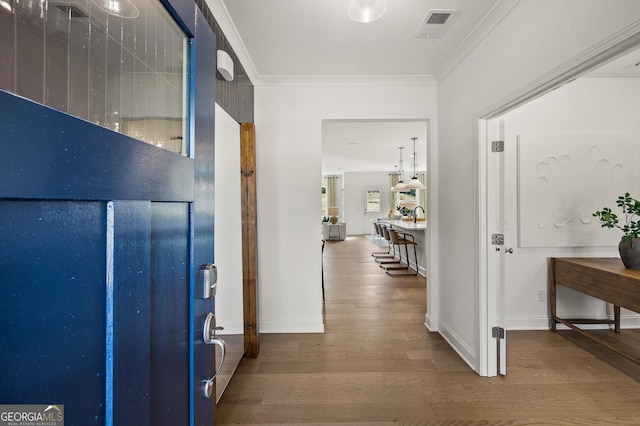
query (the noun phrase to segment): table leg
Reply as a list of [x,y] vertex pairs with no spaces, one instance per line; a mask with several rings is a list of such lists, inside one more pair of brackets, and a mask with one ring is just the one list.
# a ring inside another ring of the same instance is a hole
[[555,258],[548,258],[548,280],[549,302],[549,310],[550,328],[552,331],[556,331],[556,291],[555,268]]
[[616,333],[620,333],[620,306],[614,305],[614,315],[615,327],[615,331]]

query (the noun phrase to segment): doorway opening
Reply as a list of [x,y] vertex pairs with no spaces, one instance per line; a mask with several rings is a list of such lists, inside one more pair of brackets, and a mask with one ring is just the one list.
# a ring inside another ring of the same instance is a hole
[[[639,80],[630,76],[626,65],[637,60],[638,34],[585,59],[582,63],[539,82],[535,88],[481,114],[478,121],[480,152],[488,153],[479,159],[487,184],[487,192],[481,195],[485,201],[483,241],[489,242],[482,251],[481,264],[487,265],[481,280],[481,300],[486,300],[486,315],[481,320],[481,341],[485,343],[482,366],[490,377],[497,374],[497,347],[491,333],[492,326],[502,322],[508,330],[548,329],[546,274],[546,258],[550,256],[616,256],[615,246],[592,220],[591,213],[598,208],[602,196],[609,197],[611,204],[619,194],[611,194],[611,188],[638,187],[631,173],[624,173],[603,187],[601,179],[597,179],[595,164],[604,165],[624,161],[631,169],[636,149],[630,141],[638,138],[632,116],[636,118],[640,107],[632,97]],[[582,308],[607,316],[607,308],[593,301],[577,300],[571,294],[565,307],[579,316]],[[504,152],[492,155],[491,144],[495,140],[504,140]],[[490,244],[492,234],[504,235],[504,243],[498,247]],[[492,167],[493,155],[502,156],[503,169]],[[511,301],[519,299],[517,311]],[[580,197],[580,203],[567,203]],[[637,318],[628,318],[635,324]]]

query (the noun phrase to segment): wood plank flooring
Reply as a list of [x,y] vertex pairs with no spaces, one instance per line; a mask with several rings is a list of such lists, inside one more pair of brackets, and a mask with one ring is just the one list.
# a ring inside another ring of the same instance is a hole
[[[242,424],[265,425],[289,424],[454,426],[493,425],[640,425],[640,368],[589,342],[574,332],[528,331],[508,332],[508,377],[481,378],[469,368],[437,333],[429,333],[424,326],[426,280],[422,277],[389,278],[369,254],[380,249],[366,237],[350,237],[342,242],[327,242],[324,257],[325,287],[325,334],[261,334],[261,352],[257,359],[243,359],[220,401],[216,415],[218,425]],[[640,351],[640,330],[623,330],[624,341]]]

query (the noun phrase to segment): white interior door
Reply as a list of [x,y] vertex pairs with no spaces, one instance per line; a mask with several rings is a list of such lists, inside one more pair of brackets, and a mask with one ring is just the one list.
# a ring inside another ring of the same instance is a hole
[[216,402],[220,398],[245,352],[244,331],[244,319],[242,244],[242,218],[240,214],[242,202],[241,197],[241,154],[240,125],[221,107],[215,103],[215,181],[223,184],[216,186],[216,198],[214,220],[216,232],[214,237],[215,261],[218,268],[218,283],[215,308],[216,324],[224,328],[216,333],[222,336],[226,344],[224,361],[216,378]]
[[374,233],[373,223],[380,217],[386,217],[387,215],[383,213],[383,200],[384,194],[382,188],[378,187],[367,188],[364,194],[364,211],[363,234],[365,235],[369,234],[373,235]]
[[488,325],[491,330],[488,334],[488,375],[506,375],[506,294],[505,271],[505,256],[512,253],[513,249],[508,244],[509,240],[505,238],[506,227],[505,216],[505,153],[504,122],[500,119],[492,119],[486,121],[487,143],[487,211],[488,249],[487,264],[487,307]]

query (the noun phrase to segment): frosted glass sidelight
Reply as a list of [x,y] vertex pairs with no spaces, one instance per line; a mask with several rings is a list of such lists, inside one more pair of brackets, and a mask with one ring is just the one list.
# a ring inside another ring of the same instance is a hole
[[48,0],[0,0],[0,88],[140,140],[182,155],[188,155],[187,97],[188,93],[188,39],[159,1],[152,0]]

